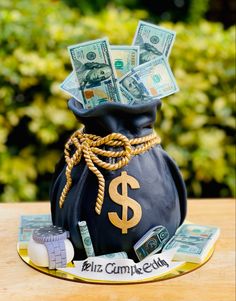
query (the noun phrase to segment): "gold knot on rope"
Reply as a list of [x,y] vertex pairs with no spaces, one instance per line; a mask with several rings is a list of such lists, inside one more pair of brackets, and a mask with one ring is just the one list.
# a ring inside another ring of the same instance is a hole
[[[104,137],[96,136],[97,135],[83,133],[79,130],[78,130],[72,134],[72,135],[66,144],[64,150],[65,160],[67,164],[65,173],[66,177],[66,183],[60,196],[59,205],[61,209],[72,184],[71,172],[74,166],[78,164],[83,156],[88,168],[97,176],[98,182],[98,190],[95,208],[96,213],[100,215],[104,199],[105,183],[104,177],[95,165],[107,170],[113,171],[119,169],[128,164],[132,157],[132,156],[140,154],[145,152],[155,145],[160,144],[161,140],[155,132],[146,136],[129,140],[127,137],[119,133],[113,133]],[[117,158],[116,163],[109,163],[102,160],[98,156]],[[105,146],[118,147],[118,151],[100,149]],[[75,148],[75,152],[71,155],[71,147],[73,144]]]

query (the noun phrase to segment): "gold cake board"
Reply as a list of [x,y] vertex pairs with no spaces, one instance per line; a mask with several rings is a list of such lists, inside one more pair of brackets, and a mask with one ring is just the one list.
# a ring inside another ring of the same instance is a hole
[[[200,264],[187,262],[184,263],[180,266],[164,274],[150,278],[148,277],[139,281],[135,280],[136,281],[115,281],[93,280],[75,276],[67,272],[56,270],[50,270],[47,268],[39,267],[33,264],[29,259],[27,249],[20,249],[17,244],[17,251],[22,260],[27,264],[33,268],[43,273],[54,277],[72,281],[76,282],[99,283],[121,284],[137,283],[141,283],[155,281],[160,281],[169,279],[184,275],[197,269],[204,265],[210,259],[213,254],[215,246],[212,247],[204,261]],[[69,263],[66,267],[74,267],[73,263]]]

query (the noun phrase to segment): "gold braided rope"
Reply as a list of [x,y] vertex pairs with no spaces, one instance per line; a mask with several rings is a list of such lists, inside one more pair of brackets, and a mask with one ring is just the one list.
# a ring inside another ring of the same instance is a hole
[[[60,196],[59,205],[61,209],[72,184],[71,172],[74,166],[76,166],[80,161],[83,155],[88,168],[97,176],[98,182],[98,191],[95,208],[97,214],[101,213],[104,198],[105,184],[105,180],[102,174],[95,165],[107,170],[113,171],[119,169],[128,164],[132,156],[140,154],[145,152],[155,145],[160,144],[161,140],[155,132],[149,135],[143,137],[131,139],[130,140],[125,136],[119,133],[113,133],[104,137],[96,136],[97,135],[83,133],[79,130],[78,130],[72,134],[72,135],[66,144],[64,152],[66,164],[66,183]],[[97,157],[100,156],[116,158],[121,158],[115,163],[107,163]],[[100,146],[122,147],[124,150],[114,151],[110,151],[101,149]],[[75,152],[71,157],[70,153],[72,144],[75,146]]]

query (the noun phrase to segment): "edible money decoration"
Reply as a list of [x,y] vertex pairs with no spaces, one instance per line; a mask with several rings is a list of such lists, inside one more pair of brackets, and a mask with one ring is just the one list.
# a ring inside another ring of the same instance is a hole
[[212,248],[218,238],[220,234],[220,229],[216,227],[191,224],[184,224],[178,229],[176,233],[165,246],[163,250],[164,251],[175,248],[178,248],[174,256],[174,260],[182,260],[195,263],[199,263],[203,262],[211,248]]
[[140,238],[138,242],[136,242],[134,246],[134,250],[137,256],[140,261],[149,256],[157,253],[160,252],[168,240],[169,238],[169,232],[164,226],[160,225],[154,227],[147,232],[144,236]]
[[67,47],[68,48],[73,70],[60,86],[61,89],[82,103],[84,109],[89,109],[106,102],[115,102],[127,104],[141,104],[156,98],[163,98],[178,91],[178,87],[168,62],[168,58],[175,39],[175,32],[140,20],[131,46],[116,45],[110,45],[107,37]]
[[86,221],[79,221],[78,224],[80,231],[82,239],[82,240],[87,257],[95,256],[95,254],[92,242],[89,231],[87,225]]
[[48,226],[52,225],[51,215],[22,215],[20,218],[20,224],[18,236],[18,245],[20,249],[27,249],[28,244],[32,235],[33,231],[41,227]]

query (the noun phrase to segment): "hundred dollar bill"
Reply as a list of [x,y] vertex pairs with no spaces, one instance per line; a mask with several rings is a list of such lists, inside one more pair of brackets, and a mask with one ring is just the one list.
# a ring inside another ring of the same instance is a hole
[[111,51],[112,59],[118,78],[119,78],[123,76],[127,73],[133,68],[139,65],[139,46],[128,46],[119,45],[115,46],[111,46]]
[[85,108],[92,108],[95,106],[107,101],[116,102],[121,102],[121,97],[118,84],[117,79],[116,73],[111,59],[110,49],[109,43],[107,38],[103,38],[101,39],[95,40],[75,45],[68,47],[69,52],[73,68],[78,79],[80,92],[82,93],[84,105]]
[[62,90],[66,92],[71,96],[75,98],[77,100],[83,104],[83,97],[81,92],[79,88],[79,84],[78,80],[74,71],[72,71],[66,79],[61,83],[60,88]]
[[174,257],[174,260],[191,262],[196,263],[201,263],[205,259],[209,252],[218,238],[220,233],[220,229],[216,227],[190,224],[187,224],[180,227],[177,232],[172,238],[165,246],[163,250],[168,250],[173,248],[177,248],[177,251]]
[[176,33],[173,31],[143,21],[139,21],[137,29],[134,37],[133,44],[140,46],[140,64],[142,64],[156,58],[157,57],[163,55],[168,58],[175,39]]
[[20,249],[26,249],[28,245],[28,243],[32,235],[34,229],[37,229],[41,227],[52,225],[51,215],[22,215],[20,218],[20,223],[18,235],[18,245]]
[[147,232],[133,247],[137,256],[140,261],[149,256],[155,254],[160,251],[168,240],[169,239],[169,235],[168,231],[165,227],[160,225],[161,226],[158,226],[154,227]]
[[95,254],[92,242],[89,231],[87,225],[86,221],[79,221],[78,224],[80,231],[82,239],[82,240],[85,250],[87,257],[94,257],[95,255]]
[[121,91],[127,103],[131,104],[136,103],[141,103],[150,100],[154,98],[162,98],[179,91],[178,87],[173,74],[165,57],[161,56],[153,60],[142,65],[136,67],[123,77],[119,81]]
[[[121,77],[127,73],[133,68],[139,65],[139,46],[111,46],[111,50],[112,60],[118,77]],[[80,88],[78,80],[74,71],[72,71],[69,75],[62,83],[60,86],[61,90],[65,91],[66,92],[77,100],[83,104],[83,97]]]

